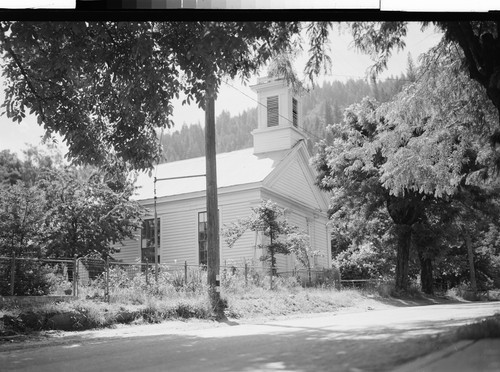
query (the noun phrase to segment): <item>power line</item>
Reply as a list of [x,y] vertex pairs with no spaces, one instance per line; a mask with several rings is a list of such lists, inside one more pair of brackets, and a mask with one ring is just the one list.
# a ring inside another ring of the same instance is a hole
[[[230,84],[225,81],[223,81],[225,84],[231,87],[240,93],[251,99],[253,101],[262,106],[267,110],[267,106],[261,102],[243,92],[237,88]],[[298,127],[304,132],[311,136],[316,138],[317,140],[321,140],[324,139],[319,137],[315,134],[310,132],[302,126]],[[278,116],[284,119],[290,123],[290,124],[294,125],[293,121],[288,118],[278,113]]]

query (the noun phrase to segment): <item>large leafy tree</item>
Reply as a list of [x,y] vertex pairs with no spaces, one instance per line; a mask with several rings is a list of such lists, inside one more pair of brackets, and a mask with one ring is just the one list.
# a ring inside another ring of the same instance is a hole
[[311,77],[319,71],[322,63],[329,58],[323,53],[329,24],[318,23],[302,24],[298,22],[21,22],[1,21],[0,46],[4,60],[3,73],[7,83],[3,108],[5,115],[19,122],[29,113],[35,114],[49,137],[53,133],[59,133],[67,144],[69,158],[80,163],[104,164],[113,156],[125,160],[138,169],[149,169],[159,157],[160,151],[156,131],[172,125],[172,100],[182,93],[186,94],[186,101],[204,107],[207,90],[215,97],[223,77],[247,79],[272,57],[293,48],[304,27],[310,36],[311,57],[306,67]]
[[46,203],[43,192],[34,186],[26,186],[20,183],[10,186],[0,188],[0,255],[7,256],[27,257],[32,256],[39,257],[43,255],[42,244],[46,210]]
[[[499,30],[500,22],[496,19],[490,20],[467,20],[451,22],[445,21],[432,22],[433,25],[443,32],[444,40],[452,43],[462,52],[454,55],[457,61],[463,62],[467,69],[470,78],[482,86],[491,102],[497,110],[497,114],[500,113],[500,37]],[[408,22],[403,21],[395,22],[390,21],[377,23],[355,22],[350,24],[355,44],[359,49],[371,55],[374,61],[372,72],[376,74],[385,69],[393,51],[403,49],[405,45],[405,39],[408,29]],[[491,142],[495,144],[500,142],[500,115],[497,115],[496,127],[490,138]],[[424,22],[422,27],[428,27],[431,22]]]
[[332,145],[328,145],[324,142],[320,143],[318,153],[313,159],[313,164],[319,173],[317,181],[318,186],[324,190],[332,193],[331,206],[332,219],[338,221],[346,218],[356,224],[361,224],[383,207],[393,222],[393,231],[396,237],[397,257],[395,274],[397,289],[406,290],[408,286],[409,259],[411,240],[411,227],[423,217],[424,210],[421,195],[415,192],[408,192],[403,195],[393,195],[383,186],[380,180],[383,165],[387,161],[377,143],[379,131],[382,126],[381,120],[377,115],[378,104],[373,99],[364,99],[361,103],[353,105],[344,112],[344,121],[331,127],[335,138]]
[[134,238],[134,233],[141,225],[142,208],[137,201],[129,200],[135,190],[131,182],[124,184],[120,183],[120,190],[113,189],[114,183],[107,177],[94,169],[73,170],[68,169],[46,174],[40,185],[47,195],[47,213],[45,243],[47,254],[51,256],[67,257],[82,256],[89,254],[95,254],[105,257],[113,253],[119,242],[127,238]]
[[[0,219],[1,229],[0,244],[2,254],[10,256],[15,253],[17,256],[64,257],[82,256],[89,253],[97,253],[105,256],[113,252],[113,247],[119,247],[119,242],[127,238],[133,238],[134,229],[139,228],[142,210],[137,201],[129,200],[134,192],[133,179],[127,175],[127,169],[121,169],[118,163],[113,167],[98,169],[94,167],[73,167],[63,166],[60,154],[30,147],[24,151],[24,159],[20,160],[17,156],[6,151],[1,153],[0,164],[5,170],[6,175],[15,173],[16,177],[9,177],[0,190]],[[11,186],[11,180],[16,181]]]
[[9,150],[2,150],[0,153],[0,185],[3,187],[14,184],[21,179],[22,166],[22,162],[17,155]]
[[[396,271],[396,285],[398,289],[406,289],[410,248],[412,244],[429,247],[438,243],[432,237],[429,211],[435,204],[454,197],[489,178],[493,169],[492,150],[481,145],[490,134],[498,119],[491,103],[487,100],[481,87],[466,77],[450,44],[444,43],[427,55],[429,63],[420,71],[422,78],[410,85],[392,101],[379,107],[368,99],[347,111],[343,123],[334,127],[338,134],[334,145],[329,147],[324,145],[315,160],[316,167],[321,173],[318,185],[335,193],[332,201],[334,217],[340,213],[348,215],[352,209],[365,209],[370,212],[383,201],[394,224],[398,249]],[[432,271],[430,251],[419,250],[423,278],[427,280]]]

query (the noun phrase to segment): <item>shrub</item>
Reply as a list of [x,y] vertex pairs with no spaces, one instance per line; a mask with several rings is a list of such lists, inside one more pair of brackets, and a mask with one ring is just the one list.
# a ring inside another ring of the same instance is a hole
[[339,268],[341,275],[343,279],[367,279],[383,277],[391,273],[393,256],[391,256],[392,252],[384,252],[371,243],[367,243],[359,246],[352,245],[347,249],[339,253],[334,260],[333,265]]
[[[15,269],[14,294],[20,296],[40,296],[50,294],[51,288],[56,286],[57,280],[52,268],[38,261],[20,260],[16,260]],[[10,289],[11,281],[11,273],[12,267],[9,263],[0,274],[0,294],[3,296],[9,296],[11,293]]]

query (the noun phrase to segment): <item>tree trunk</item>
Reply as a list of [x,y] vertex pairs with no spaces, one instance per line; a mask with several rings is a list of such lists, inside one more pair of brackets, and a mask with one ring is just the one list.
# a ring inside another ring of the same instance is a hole
[[467,249],[468,254],[468,258],[470,273],[470,277],[471,289],[475,298],[477,295],[477,285],[475,272],[474,261],[474,254],[471,239],[471,237],[469,232],[466,228],[464,232],[465,234],[465,241]]
[[219,276],[220,266],[219,243],[219,229],[218,206],[217,183],[216,158],[215,123],[215,101],[212,93],[207,91],[206,95],[205,112],[205,134],[206,156],[206,192],[207,214],[207,280],[210,302],[213,310],[218,318],[222,318],[224,309],[220,295],[220,280]]
[[395,225],[397,243],[396,283],[395,288],[398,291],[407,291],[409,283],[408,275],[409,263],[409,255],[412,237],[412,225],[420,219],[424,212],[421,203],[419,195],[412,195],[401,197],[389,196],[387,199],[387,210]]
[[418,256],[419,256],[420,265],[421,283],[421,290],[425,293],[430,295],[434,294],[433,287],[434,282],[433,277],[433,269],[432,260],[430,257],[426,257],[423,253],[419,252]]
[[396,225],[397,240],[398,242],[397,251],[396,276],[396,280],[395,289],[398,291],[405,291],[408,289],[409,281],[408,277],[409,265],[409,255],[411,243],[411,225]]

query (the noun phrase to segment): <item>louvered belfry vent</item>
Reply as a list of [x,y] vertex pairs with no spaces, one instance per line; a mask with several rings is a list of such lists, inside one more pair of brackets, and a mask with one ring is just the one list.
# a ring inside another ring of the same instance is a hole
[[254,154],[257,155],[279,151],[286,151],[290,150],[300,141],[306,139],[304,132],[301,129],[301,118],[302,112],[300,96],[288,85],[285,79],[278,77],[263,77],[258,79],[256,85],[251,86],[252,90],[256,92],[258,104],[257,110],[257,128],[252,131],[254,148]]
[[279,124],[279,105],[278,96],[269,96],[271,97],[267,97],[267,126],[269,127],[278,126]]

